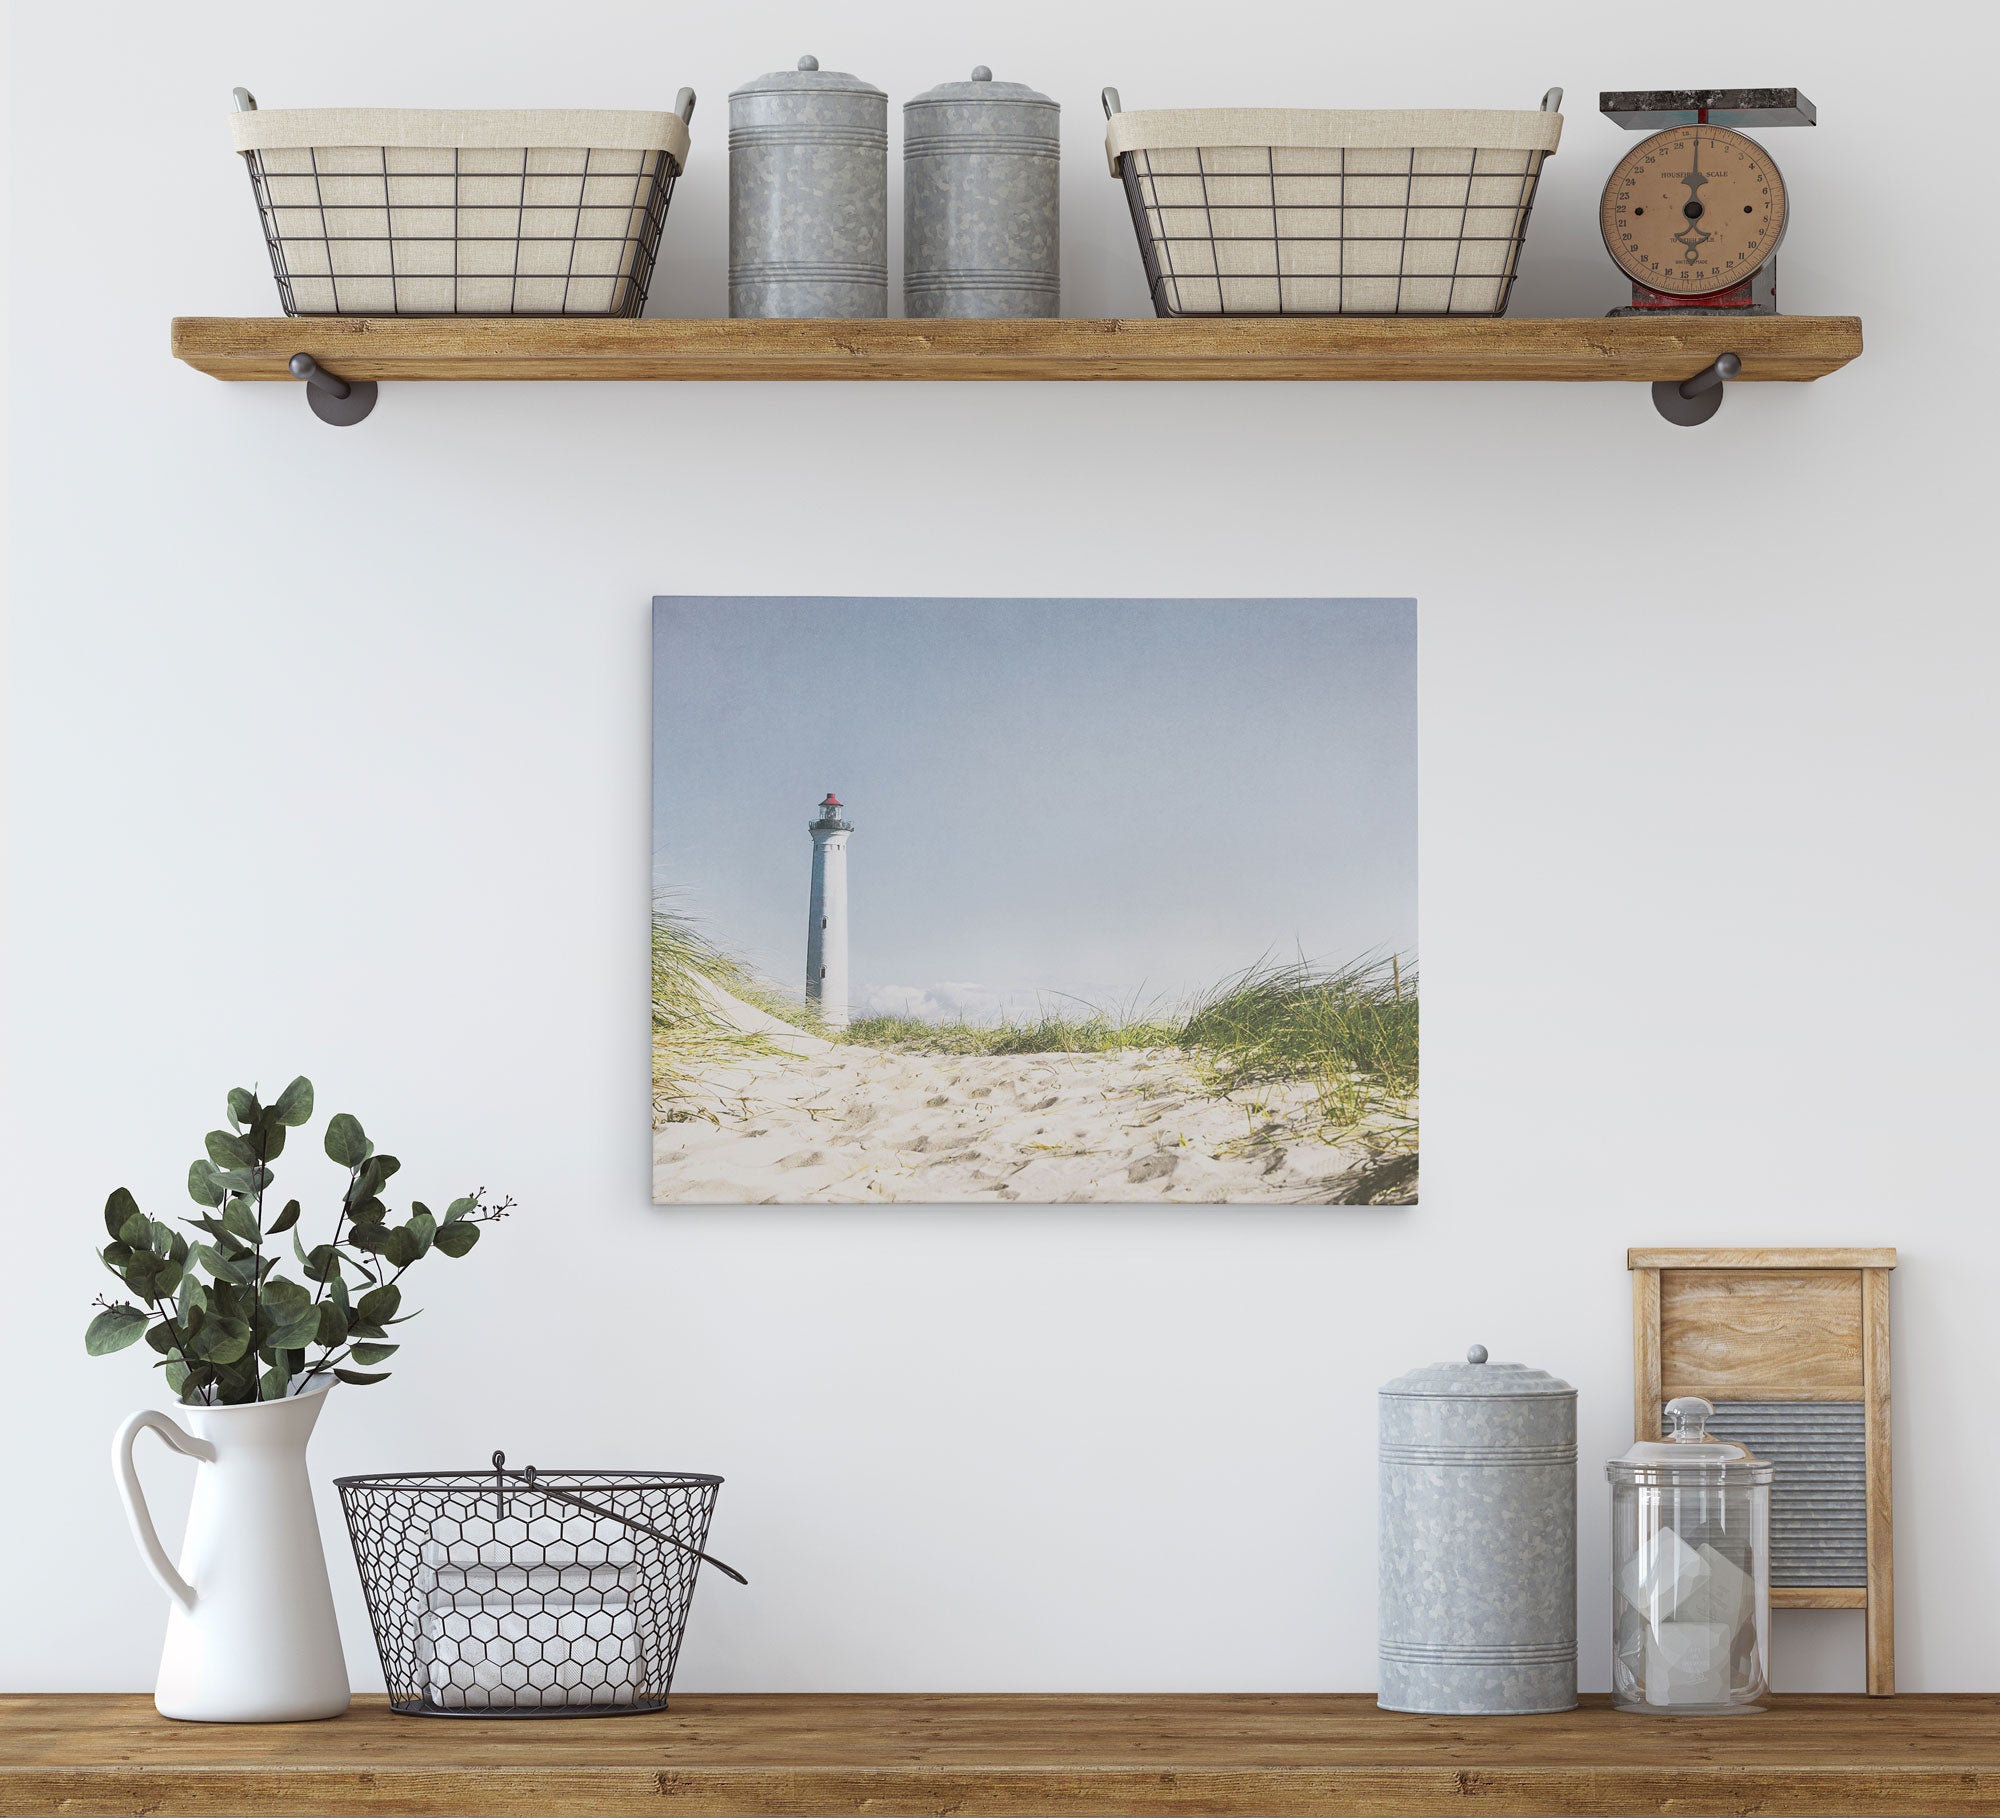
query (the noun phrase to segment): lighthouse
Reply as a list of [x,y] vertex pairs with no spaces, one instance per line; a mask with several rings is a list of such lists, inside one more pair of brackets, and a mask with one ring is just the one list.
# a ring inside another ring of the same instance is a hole
[[808,825],[813,843],[807,951],[807,999],[816,1006],[826,1027],[844,1029],[849,1023],[846,846],[852,828],[837,797],[830,791],[819,805],[816,819]]

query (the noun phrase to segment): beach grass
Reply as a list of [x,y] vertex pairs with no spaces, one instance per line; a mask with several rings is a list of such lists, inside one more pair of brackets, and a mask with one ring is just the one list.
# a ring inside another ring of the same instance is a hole
[[791,999],[761,979],[703,934],[688,916],[666,903],[656,903],[653,913],[651,958],[653,1087],[657,1110],[684,1093],[701,1068],[735,1054],[763,1052],[771,1045],[762,1037],[732,1028],[719,1013],[714,999],[697,981],[704,980],[734,998],[810,1032],[821,1033],[815,1012],[802,1000]]
[[1419,1009],[1416,971],[1391,955],[1331,968],[1306,962],[1258,961],[1177,1010],[1116,1013],[1080,1006],[1073,1012],[1041,1010],[1031,1018],[994,1024],[934,1023],[903,1017],[857,1018],[843,1038],[864,1045],[957,1055],[1011,1055],[1106,1052],[1121,1049],[1179,1049],[1196,1061],[1212,1090],[1228,1094],[1263,1085],[1307,1085],[1328,1128],[1340,1131],[1364,1129],[1384,1147],[1414,1147],[1419,1066]]
[[705,1067],[771,1049],[768,1038],[732,1027],[700,981],[809,1033],[859,1046],[952,1056],[1017,1056],[1173,1050],[1185,1055],[1209,1090],[1254,1101],[1258,1088],[1307,1088],[1313,1109],[1330,1134],[1363,1133],[1377,1150],[1415,1149],[1419,1065],[1419,999],[1416,969],[1396,956],[1371,956],[1340,967],[1262,959],[1181,1005],[1138,1004],[1112,1009],[1065,999],[1042,1005],[1030,1016],[987,1024],[885,1016],[859,1017],[844,1032],[826,1028],[803,997],[789,996],[736,960],[668,902],[655,905],[652,941],[653,1086],[658,1114],[672,1118]]

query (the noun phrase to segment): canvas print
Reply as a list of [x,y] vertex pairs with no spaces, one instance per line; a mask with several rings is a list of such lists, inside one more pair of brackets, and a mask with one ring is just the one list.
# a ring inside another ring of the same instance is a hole
[[973,599],[661,597],[654,604],[652,1027],[653,1195],[657,1203],[1012,1202],[1414,1203],[1419,1181],[1415,601],[1376,599]]

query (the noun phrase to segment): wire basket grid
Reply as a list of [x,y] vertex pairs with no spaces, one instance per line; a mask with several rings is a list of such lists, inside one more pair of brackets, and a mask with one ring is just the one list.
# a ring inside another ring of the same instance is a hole
[[636,316],[643,311],[681,164],[671,152],[585,147],[381,146],[301,146],[243,153],[280,298],[287,316]]
[[1157,315],[1383,314],[1388,315],[1503,314],[1509,300],[1544,158],[1540,150],[1457,147],[1257,147],[1131,149],[1118,160]]
[[665,1708],[721,1479],[694,1473],[516,1472],[497,1466],[494,1471],[346,1477],[337,1480],[392,1709],[405,1714],[543,1717],[637,1713]]

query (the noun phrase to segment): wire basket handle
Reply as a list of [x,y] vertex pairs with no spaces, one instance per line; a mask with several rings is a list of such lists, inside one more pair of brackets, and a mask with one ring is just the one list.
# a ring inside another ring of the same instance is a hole
[[534,1465],[518,1470],[506,1468],[504,1452],[497,1450],[491,1455],[496,1480],[515,1479],[537,1494],[566,1504],[598,1518],[614,1521],[647,1535],[710,1565],[739,1584],[748,1585],[748,1579],[734,1568],[702,1550],[647,1524],[540,1482]]

